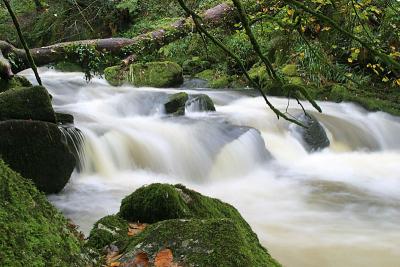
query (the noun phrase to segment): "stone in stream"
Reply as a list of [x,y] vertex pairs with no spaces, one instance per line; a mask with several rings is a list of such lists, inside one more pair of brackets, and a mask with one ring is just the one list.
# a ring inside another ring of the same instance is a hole
[[82,239],[71,224],[67,221],[59,211],[49,203],[44,194],[37,190],[33,184],[16,172],[11,170],[0,158],[0,266],[63,266],[74,267],[89,266],[86,258]]
[[164,105],[166,114],[177,115],[175,116],[184,115],[185,113],[185,108],[186,102],[189,98],[188,94],[184,92],[180,92],[169,96],[168,100]]
[[105,78],[111,85],[117,86],[126,82],[139,87],[144,86],[161,88],[166,87],[173,87],[181,85],[183,82],[183,72],[181,66],[174,62],[166,61],[161,62],[153,62],[133,64],[126,66],[115,66],[107,68],[104,70]]
[[297,119],[304,124],[308,128],[304,128],[300,126],[296,126],[297,131],[299,132],[304,142],[306,150],[310,152],[317,151],[329,147],[330,143],[324,128],[322,126],[314,116],[307,114],[307,115],[303,114],[297,118]]
[[46,193],[56,193],[62,190],[67,183],[76,164],[74,156],[70,151],[64,137],[56,124],[38,121],[16,120],[8,120],[10,121],[0,122],[0,156],[13,170],[17,171],[26,178],[30,179],[34,182],[38,189]]
[[186,105],[186,107],[191,107],[195,110],[193,111],[214,111],[216,110],[214,104],[212,100],[208,95],[204,94],[198,94],[200,95],[195,95],[191,97],[190,98],[187,102]]
[[57,112],[56,111],[55,115],[58,123],[64,125],[72,124],[74,123],[74,119],[73,115],[65,113]]
[[20,119],[21,120],[34,120],[45,121],[55,123],[56,119],[54,111],[51,104],[50,96],[44,87],[40,86],[35,86],[31,87],[19,87],[8,90],[0,94],[0,120]]
[[[264,247],[260,244],[256,234],[252,230],[248,224],[234,207],[217,199],[208,197],[189,189],[182,185],[152,184],[140,188],[122,200],[118,215],[108,216],[100,220],[91,231],[88,243],[92,248],[102,251],[106,245],[117,245],[120,256],[117,261],[122,266],[128,266],[139,261],[150,262],[156,262],[166,255],[171,265],[167,266],[282,266],[272,258]],[[141,229],[131,236],[127,236],[132,226],[129,222],[145,224]]]

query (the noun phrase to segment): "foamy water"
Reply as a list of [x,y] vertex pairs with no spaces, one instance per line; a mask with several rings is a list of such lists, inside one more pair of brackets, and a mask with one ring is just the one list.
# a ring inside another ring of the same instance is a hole
[[[169,95],[181,90],[176,89],[134,88],[129,86],[113,87],[98,77],[87,84],[81,73],[61,73],[41,68],[42,79],[53,97],[55,110],[75,115],[75,124],[83,133],[85,141],[82,156],[82,171],[75,171],[69,184],[60,194],[50,196],[50,200],[87,233],[94,222],[105,215],[117,212],[122,198],[144,184],[156,182],[181,183],[204,194],[219,198],[235,206],[254,229],[261,241],[280,262],[289,267],[358,266],[400,267],[400,119],[383,113],[369,113],[353,104],[319,103],[323,110],[322,114],[316,114],[308,104],[305,108],[318,118],[325,128],[331,143],[330,147],[315,153],[308,153],[304,147],[295,127],[282,120],[278,121],[273,113],[268,110],[260,97],[252,97],[240,92],[230,91],[184,90],[190,94],[206,93],[214,100],[217,112],[199,112],[196,104],[188,106],[184,117],[171,117],[164,114],[163,104]],[[275,106],[285,111],[288,103],[287,99],[270,98]],[[294,115],[301,113],[293,100],[287,110]],[[34,79],[30,72],[24,72],[29,79]]]

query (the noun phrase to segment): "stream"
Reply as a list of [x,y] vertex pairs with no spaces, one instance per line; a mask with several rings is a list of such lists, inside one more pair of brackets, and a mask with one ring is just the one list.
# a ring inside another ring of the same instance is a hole
[[[84,146],[80,157],[82,167],[74,172],[70,182],[61,193],[49,196],[50,201],[77,224],[84,233],[88,234],[94,222],[104,216],[118,211],[121,199],[143,185],[156,182],[169,183],[181,183],[206,195],[218,198],[235,206],[256,232],[261,242],[277,260],[287,267],[323,267],[327,266],[356,267],[361,266],[400,267],[400,118],[380,112],[368,112],[354,104],[321,102],[322,114],[315,112],[309,104],[304,103],[304,108],[317,117],[326,130],[331,145],[323,151],[308,153],[295,126],[277,118],[266,106],[262,99],[244,91],[191,88],[171,89],[137,88],[130,86],[112,87],[104,79],[95,78],[87,84],[82,73],[63,73],[40,67],[42,81],[53,97],[53,105],[56,111],[72,114],[75,118],[75,125],[84,135]],[[217,112],[199,112],[199,104],[187,105],[185,116],[172,117],[165,114],[163,104],[169,95],[183,90],[192,95],[204,93],[213,98]],[[294,115],[302,112],[296,101],[270,97],[271,102],[278,108]],[[23,74],[33,82],[34,78],[31,72],[25,70]]]

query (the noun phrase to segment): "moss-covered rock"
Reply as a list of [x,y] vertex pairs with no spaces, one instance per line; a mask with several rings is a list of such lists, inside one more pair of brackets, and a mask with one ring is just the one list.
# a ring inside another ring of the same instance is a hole
[[178,64],[173,62],[166,61],[164,62],[151,62],[143,64],[134,64],[130,65],[129,70],[128,81],[134,85],[137,86],[164,87],[172,87],[181,85],[183,82],[183,73],[182,69]]
[[113,243],[120,249],[124,248],[128,240],[128,223],[123,219],[117,215],[111,215],[103,218],[96,222],[91,231],[87,244],[90,247],[100,250],[109,245]]
[[200,95],[195,95],[190,98],[186,103],[186,107],[192,108],[195,111],[214,111],[216,110],[214,104],[212,100],[208,95],[204,94],[198,94]]
[[123,70],[121,66],[111,66],[113,67],[109,67],[104,70],[104,76],[107,81],[112,85],[115,86],[119,86],[123,84],[126,78],[127,73]]
[[48,93],[44,87],[38,86],[29,87],[17,88],[10,89],[0,94],[0,120],[18,119],[27,120],[37,120],[51,122],[56,123],[56,118],[51,103],[50,97]]
[[193,58],[186,60],[183,62],[182,66],[184,74],[188,75],[192,75],[200,72],[205,70],[209,68],[211,64],[210,63],[209,61],[205,61],[200,58],[201,57],[193,57]]
[[184,115],[185,113],[185,108],[186,102],[189,98],[187,93],[183,92],[180,92],[169,96],[168,101],[164,104],[165,112],[168,114],[177,115]]
[[13,88],[22,87],[29,87],[33,85],[25,78],[26,77],[16,75],[11,79],[4,79],[0,78],[0,93],[8,90]]
[[148,227],[141,233],[133,238],[125,252],[118,260],[121,264],[128,263],[134,261],[138,254],[145,255],[149,262],[155,262],[158,253],[167,249],[171,251],[174,263],[180,266],[264,266],[272,267],[280,266],[254,238],[253,233],[245,230],[238,225],[234,220],[225,218],[203,220],[201,219],[178,220],[180,219],[162,221]]
[[205,80],[209,82],[209,87],[212,88],[228,88],[230,84],[230,77],[227,75],[218,71],[210,69],[208,69],[196,74],[196,77]]
[[66,141],[56,124],[38,121],[8,120],[10,121],[0,122],[0,156],[11,168],[17,171],[25,177],[31,179],[40,190],[47,193],[56,193],[62,190],[68,181],[75,166],[75,159],[66,145]]
[[320,150],[330,146],[330,142],[324,128],[318,121],[315,117],[309,114],[303,114],[297,118],[297,119],[304,124],[307,128],[299,126],[295,126],[300,134],[302,138],[304,144],[307,151],[312,152]]
[[0,266],[48,266],[75,267],[87,266],[87,263],[83,256],[82,243],[77,237],[75,232],[62,215],[49,203],[44,195],[38,191],[32,183],[7,167],[1,159],[0,162]]
[[[151,263],[154,263],[157,254],[162,250],[170,249],[174,257],[174,262],[184,266],[280,266],[261,245],[256,235],[234,207],[217,199],[204,196],[181,185],[157,184],[152,184],[140,188],[122,200],[120,211],[117,216],[105,217],[97,223],[92,231],[94,233],[99,232],[99,224],[103,228],[101,238],[95,237],[92,242],[92,233],[89,242],[101,244],[97,247],[102,247],[107,244],[123,243],[122,257],[117,260],[122,264],[134,263],[140,253]],[[126,223],[121,221],[120,217],[130,222],[153,223],[137,235],[127,238],[123,236],[124,232],[126,237]],[[120,236],[119,229],[123,229]]]
[[172,87],[181,85],[183,82],[183,72],[181,67],[177,63],[168,61],[162,62],[152,62],[136,64],[132,64],[128,66],[116,66],[110,67],[105,69],[105,79],[112,85],[118,86],[125,82],[127,82],[139,87],[142,86],[147,86],[160,88],[165,87]]

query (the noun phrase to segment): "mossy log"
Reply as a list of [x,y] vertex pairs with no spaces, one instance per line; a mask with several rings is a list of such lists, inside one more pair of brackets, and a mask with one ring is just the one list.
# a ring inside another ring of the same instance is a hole
[[[154,51],[167,44],[185,36],[194,31],[193,21],[189,18],[182,18],[171,24],[170,26],[137,36],[133,38],[113,38],[75,41],[71,42],[64,42],[44,47],[29,49],[37,66],[41,66],[60,61],[64,61],[70,47],[80,45],[93,47],[100,52],[108,52],[122,58],[132,54],[138,53],[144,50],[150,50]],[[230,5],[223,3],[212,8],[204,12],[202,16],[202,20],[204,24],[213,27],[230,24],[235,19],[234,10]],[[4,41],[0,41],[0,50],[6,58],[12,56],[15,62],[19,62],[18,66],[13,66],[15,72],[30,68],[25,51],[15,47],[11,44]]]

